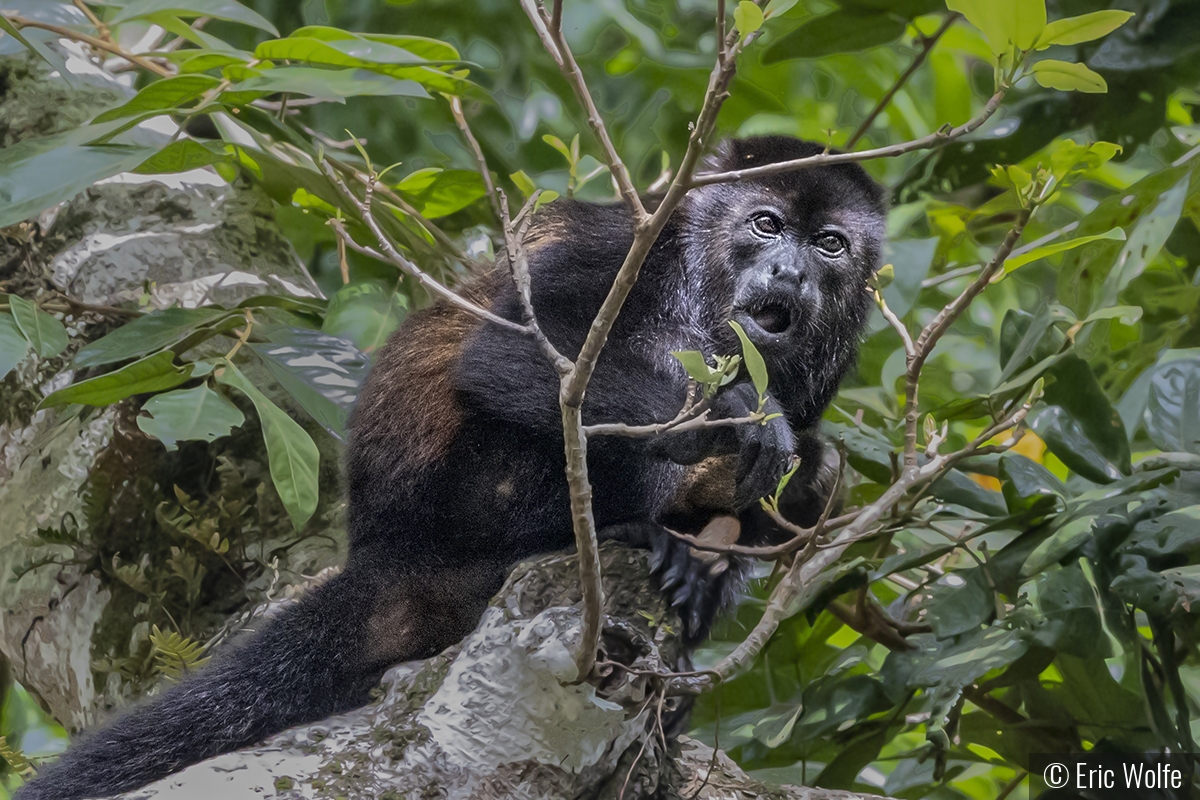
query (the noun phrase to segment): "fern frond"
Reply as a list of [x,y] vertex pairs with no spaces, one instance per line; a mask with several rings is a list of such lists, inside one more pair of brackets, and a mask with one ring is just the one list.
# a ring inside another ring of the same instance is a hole
[[188,637],[184,637],[174,630],[164,634],[155,624],[149,637],[154,650],[155,669],[171,678],[177,680],[185,674],[201,667],[211,659],[203,655],[204,649],[202,645]]

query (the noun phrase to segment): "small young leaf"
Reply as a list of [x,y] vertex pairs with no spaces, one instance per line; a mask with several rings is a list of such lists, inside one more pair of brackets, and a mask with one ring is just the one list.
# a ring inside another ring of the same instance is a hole
[[68,344],[68,338],[65,328],[58,320],[42,311],[34,303],[15,295],[8,295],[10,310],[17,327],[36,353],[43,358],[52,358],[62,352]]
[[571,155],[571,149],[557,136],[551,134],[547,134],[542,137],[543,141],[547,143],[561,154],[569,163],[573,163]]
[[698,351],[672,351],[671,355],[681,363],[690,378],[701,384],[715,384],[722,378],[722,373],[709,365],[704,354]]
[[759,396],[760,404],[765,400],[768,383],[768,374],[764,359],[747,335],[744,330],[737,322],[730,320],[729,324],[734,330],[740,339],[743,351],[743,358],[755,389]]
[[537,187],[530,177],[522,170],[511,174],[510,178],[520,191],[527,197],[533,194]]
[[1082,64],[1048,59],[1035,63],[1030,71],[1039,84],[1045,87],[1062,91],[1079,91],[1087,93],[1107,93],[1107,85],[1102,76]]
[[140,416],[136,419],[139,428],[145,433],[162,441],[168,450],[174,450],[179,440],[208,442],[229,434],[233,428],[243,425],[244,417],[241,411],[222,395],[202,384],[192,389],[178,390],[156,395],[149,399],[141,409],[150,416]]
[[131,20],[167,12],[183,17],[208,17],[245,24],[268,32],[276,36],[280,34],[271,22],[256,12],[233,0],[134,0],[124,6],[108,24],[115,25]]
[[764,19],[764,14],[761,8],[751,0],[741,0],[733,12],[736,27],[743,38],[755,32],[762,26]]
[[1046,25],[1036,43],[1036,49],[1042,50],[1054,45],[1071,45],[1095,40],[1108,34],[1120,27],[1127,21],[1134,16],[1133,12],[1118,10],[1102,10],[1082,15],[1057,20]]
[[223,366],[213,372],[217,380],[241,392],[250,399],[258,413],[266,446],[271,477],[277,491],[296,529],[300,530],[316,510],[319,490],[318,475],[319,451],[308,433],[246,378],[231,362],[225,361]]
[[190,379],[193,367],[190,363],[181,369],[173,363],[175,356],[171,351],[164,351],[132,363],[118,370],[65,387],[52,393],[41,401],[39,408],[48,408],[76,403],[94,406],[107,406],[134,395],[161,391],[175,387]]

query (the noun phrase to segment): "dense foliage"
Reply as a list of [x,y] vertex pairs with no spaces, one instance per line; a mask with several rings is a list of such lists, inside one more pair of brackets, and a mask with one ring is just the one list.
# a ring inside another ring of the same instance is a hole
[[[1030,396],[1035,400],[1015,447],[1004,430],[926,489],[911,494],[801,594],[753,668],[702,697],[694,719],[698,734],[769,779],[914,797],[993,797],[1013,791],[1034,751],[1196,749],[1200,672],[1195,601],[1200,599],[1200,274],[1200,124],[1200,3],[1193,0],[1049,1],[1036,0],[870,0],[774,2],[738,4],[735,25],[764,32],[743,57],[718,123],[725,134],[790,133],[841,147],[895,85],[888,103],[856,139],[857,150],[908,141],[975,118],[999,85],[1027,69],[983,128],[944,146],[865,163],[891,190],[886,307],[917,331],[978,275],[1017,220],[1036,206],[1013,257],[940,341],[920,379],[921,452],[957,452]],[[84,125],[0,152],[0,224],[9,236],[30,235],[28,219],[116,172],[167,173],[211,166],[227,179],[255,183],[272,197],[278,221],[330,299],[266,294],[229,307],[147,309],[73,355],[77,379],[40,402],[67,415],[135,398],[140,430],[163,443],[218,440],[257,415],[279,499],[299,530],[318,508],[318,450],[310,435],[249,378],[248,359],[337,439],[373,350],[427,294],[411,276],[339,245],[336,227],[374,248],[375,236],[338,185],[375,173],[383,183],[374,216],[405,257],[451,285],[494,249],[495,217],[445,96],[460,98],[489,163],[510,196],[612,198],[611,184],[572,94],[516,2],[450,0],[232,3],[206,0],[116,0],[92,7],[116,42],[131,42],[156,24],[160,59],[137,73],[136,93]],[[651,188],[679,162],[717,47],[707,3],[567,3],[565,32],[639,187]],[[898,476],[904,444],[905,348],[898,331],[877,313],[855,374],[826,416],[827,432],[843,443],[849,509],[876,501]],[[0,297],[0,378],[26,357],[53,358],[67,346],[62,308],[44,298]],[[97,34],[96,24],[71,2],[10,0],[0,47],[10,54],[28,45],[68,74],[46,24]],[[700,658],[713,663],[753,628],[775,575],[764,577]],[[198,542],[218,557],[230,543],[216,530]],[[25,725],[3,716],[0,727],[17,745]],[[19,750],[0,750],[20,770]]]

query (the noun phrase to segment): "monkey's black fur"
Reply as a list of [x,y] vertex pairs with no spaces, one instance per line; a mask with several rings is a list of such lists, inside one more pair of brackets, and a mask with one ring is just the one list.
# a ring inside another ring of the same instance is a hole
[[[272,733],[361,705],[388,665],[437,653],[469,632],[512,563],[530,556],[572,545],[556,375],[530,340],[440,303],[413,315],[383,348],[354,413],[348,458],[350,549],[345,569],[212,665],[84,738],[16,796],[21,800],[73,800],[128,791],[213,755],[252,744]],[[709,577],[703,564],[661,530],[662,523],[697,531],[714,513],[739,511],[752,533],[761,527],[746,509],[774,488],[794,452],[802,455],[802,474],[792,481],[793,514],[812,518],[822,449],[811,432],[853,361],[870,305],[864,286],[880,255],[884,215],[881,190],[857,165],[842,165],[699,189],[689,194],[655,243],[601,356],[584,404],[585,422],[653,423],[672,419],[684,400],[686,377],[670,350],[734,354],[741,350],[727,320],[740,321],[768,363],[771,396],[765,410],[784,414],[765,425],[728,426],[646,440],[609,436],[591,438],[588,459],[600,535],[654,548],[664,587],[679,607],[693,642],[704,636],[732,582]],[[545,334],[568,356],[575,356],[633,238],[625,208],[561,200],[541,210],[528,236],[534,306]],[[816,154],[822,147],[782,136],[729,141],[707,165],[711,169],[739,168]],[[506,318],[520,320],[518,299],[508,277],[498,269],[467,288],[472,297]],[[722,498],[697,504],[688,486],[700,468],[723,459],[736,466]],[[713,415],[733,418],[757,408],[756,392],[744,381],[718,394]]]

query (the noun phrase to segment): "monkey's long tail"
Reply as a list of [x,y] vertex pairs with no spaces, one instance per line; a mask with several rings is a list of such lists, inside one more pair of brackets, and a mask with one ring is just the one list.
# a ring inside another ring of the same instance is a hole
[[377,568],[348,570],[310,592],[242,644],[156,698],[140,704],[114,722],[86,736],[16,794],[15,800],[76,800],[107,796],[138,788],[202,760],[253,744],[278,731],[363,705],[385,669],[392,663],[430,655],[443,649],[445,637],[465,634],[440,620],[421,619],[428,606],[418,598],[429,593],[415,584],[397,585],[397,576],[386,576]]

